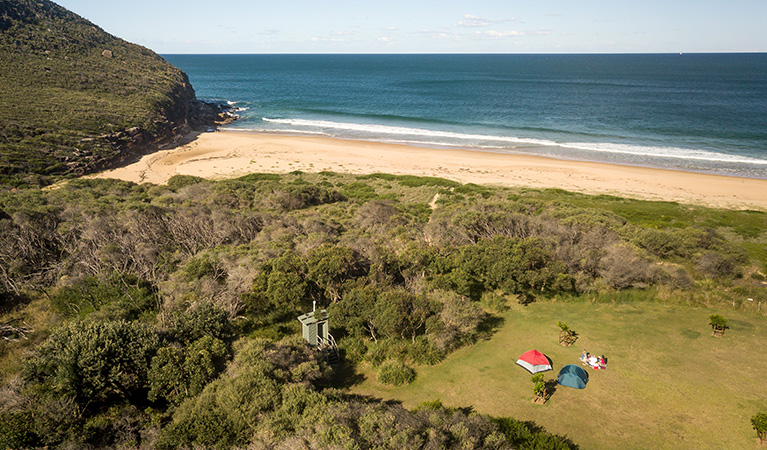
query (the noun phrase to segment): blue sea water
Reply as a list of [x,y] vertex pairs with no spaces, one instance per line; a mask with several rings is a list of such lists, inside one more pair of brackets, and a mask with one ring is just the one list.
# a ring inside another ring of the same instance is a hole
[[239,109],[241,119],[228,127],[237,130],[324,136],[410,144],[416,146],[475,149],[485,151],[541,155],[560,158],[667,168],[767,179],[767,54],[493,55],[438,55],[164,55],[167,60],[187,73],[200,99],[227,101]]

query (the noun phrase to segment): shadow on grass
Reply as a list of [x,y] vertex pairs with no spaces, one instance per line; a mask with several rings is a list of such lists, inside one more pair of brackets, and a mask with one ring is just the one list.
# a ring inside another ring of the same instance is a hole
[[565,436],[554,435],[547,432],[545,428],[531,421],[519,421],[512,418],[502,417],[494,420],[513,448],[532,448],[569,449],[575,450],[580,449],[578,445]]
[[477,327],[477,335],[478,339],[486,340],[491,338],[505,323],[505,318],[498,316],[490,316],[479,324]]
[[729,319],[729,327],[734,330],[748,331],[752,330],[756,328],[753,324],[740,320]]
[[700,337],[701,333],[697,331],[691,330],[688,329],[681,332],[682,336],[692,339],[696,339]]
[[558,383],[556,379],[552,379],[550,380],[546,380],[545,382],[545,386],[547,397],[550,399],[554,394],[557,390]]
[[355,364],[347,361],[342,361],[339,365],[335,367],[335,374],[330,383],[330,387],[347,389],[363,382],[367,379],[363,374],[359,373]]

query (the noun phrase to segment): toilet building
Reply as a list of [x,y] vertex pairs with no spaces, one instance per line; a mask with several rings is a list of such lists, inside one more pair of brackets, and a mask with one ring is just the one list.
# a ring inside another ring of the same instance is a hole
[[328,318],[326,310],[317,310],[299,316],[298,319],[302,325],[302,332],[304,340],[312,346],[317,347],[321,342],[329,340],[329,329]]

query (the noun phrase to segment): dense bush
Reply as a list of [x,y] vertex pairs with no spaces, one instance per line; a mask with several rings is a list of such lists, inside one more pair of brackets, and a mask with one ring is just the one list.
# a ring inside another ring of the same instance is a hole
[[456,253],[442,259],[436,269],[437,274],[436,285],[449,287],[459,294],[478,300],[486,290],[499,290],[507,294],[522,295],[526,300],[538,295],[553,292],[573,290],[573,282],[564,265],[555,259],[550,243],[538,238],[517,239],[498,236],[492,239],[481,239],[474,245],[461,247]]
[[33,355],[25,364],[25,378],[40,385],[41,391],[53,394],[59,397],[70,397],[83,407],[101,406],[142,397],[145,392],[148,380],[147,375],[151,360],[160,342],[155,331],[141,323],[117,321],[113,322],[73,322],[57,330],[43,343],[37,347]]
[[218,379],[207,385],[201,393],[184,401],[174,415],[173,423],[163,431],[159,448],[174,448],[180,445],[194,444],[222,448],[245,443],[254,435],[260,422],[259,418],[279,409],[283,400],[282,389],[289,383],[314,383],[323,378],[327,369],[316,360],[310,350],[299,341],[293,340],[277,344],[266,340],[251,340],[242,344],[230,366],[226,376]]
[[185,348],[170,346],[160,348],[152,359],[150,368],[147,376],[150,389],[147,398],[152,401],[162,398],[173,404],[178,404],[185,399],[196,395],[223,370],[229,354],[224,342],[208,335],[193,342]]
[[37,445],[38,438],[30,426],[34,421],[31,411],[14,412],[6,411],[0,413],[0,448],[5,449],[30,448]]
[[734,257],[716,252],[707,252],[700,255],[695,262],[695,268],[707,276],[712,278],[723,277],[730,277],[738,275],[742,275],[742,270]]
[[133,275],[122,275],[114,273],[109,276],[80,278],[58,288],[51,293],[51,302],[58,312],[65,315],[82,317],[100,311],[99,316],[114,319],[132,320],[138,318],[142,313],[149,312],[154,313],[160,303],[155,291],[149,282],[140,280]]
[[[35,323],[51,322],[31,338],[43,340],[26,363],[22,400],[0,412],[14,434],[2,438],[39,446],[152,447],[158,435],[160,446],[305,445],[390,446],[425,443],[447,448],[464,443],[481,447],[488,436],[506,436],[500,448],[517,438],[548,448],[570,445],[518,422],[496,422],[438,408],[431,412],[458,427],[452,430],[422,420],[422,415],[325,390],[322,379],[328,370],[299,342],[274,344],[260,339],[300,335],[297,316],[311,310],[313,302],[327,311],[347,365],[366,363],[379,370],[439,363],[449,352],[490,334],[503,321],[494,315],[508,308],[507,301],[531,302],[538,297],[608,299],[697,298],[714,284],[703,277],[726,278],[715,286],[723,293],[758,298],[758,272],[766,246],[760,239],[761,215],[733,211],[734,218],[698,209],[693,217],[686,208],[640,202],[634,211],[618,200],[547,191],[506,195],[508,189],[467,187],[460,195],[443,195],[435,211],[426,204],[443,185],[439,180],[403,179],[381,175],[363,179],[376,198],[343,200],[331,191],[356,180],[353,175],[325,174],[256,175],[220,182],[178,178],[172,188],[105,180],[77,180],[53,190],[0,192],[0,289],[10,299],[4,310],[15,318],[51,305],[55,314]],[[370,427],[389,423],[391,415],[405,421],[401,442],[360,423]],[[659,209],[671,220],[655,220],[653,212]],[[34,420],[26,429],[21,421],[31,414]],[[757,274],[743,280],[739,273]]]

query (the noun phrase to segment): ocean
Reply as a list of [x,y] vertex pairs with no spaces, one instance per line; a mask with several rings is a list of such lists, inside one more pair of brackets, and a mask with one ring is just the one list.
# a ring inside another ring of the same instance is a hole
[[536,155],[565,159],[605,162],[767,179],[767,54],[644,54],[578,55],[437,54],[419,55],[163,55],[167,60],[187,73],[200,99],[230,102],[242,118],[227,128],[232,130],[305,135],[399,143],[408,145]]

